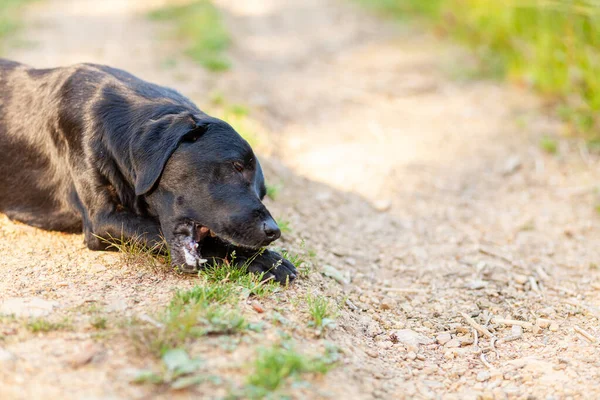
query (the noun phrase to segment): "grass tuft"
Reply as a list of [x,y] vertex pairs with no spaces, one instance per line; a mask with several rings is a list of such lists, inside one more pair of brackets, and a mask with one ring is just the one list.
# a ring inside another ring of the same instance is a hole
[[107,318],[103,317],[95,317],[91,322],[92,327],[93,327],[97,330],[103,330],[107,328]]
[[177,38],[188,42],[185,52],[194,60],[208,70],[217,72],[228,70],[232,64],[224,54],[225,50],[229,47],[231,40],[218,9],[209,0],[197,0],[188,4],[168,6],[150,13],[150,18],[156,20],[173,21],[176,27],[175,34]]
[[319,335],[321,335],[327,328],[335,326],[335,311],[333,310],[333,306],[329,299],[319,295],[313,296],[315,295],[307,294],[306,301],[308,307],[308,311],[311,317],[311,321],[309,322],[309,326],[316,328]]
[[280,229],[280,230],[282,233],[283,234],[291,233],[292,232],[292,228],[290,223],[288,220],[280,219],[276,219],[276,222]]
[[558,144],[556,140],[550,137],[546,136],[544,136],[540,141],[540,145],[541,149],[550,154],[557,154],[558,150]]
[[37,333],[42,332],[44,333],[54,331],[70,329],[71,328],[70,324],[66,321],[58,322],[53,322],[46,319],[40,318],[35,318],[37,319],[32,319],[27,322],[26,328],[33,333]]
[[206,376],[196,374],[203,363],[200,359],[194,358],[190,358],[187,352],[182,349],[172,349],[164,353],[162,357],[162,367],[160,372],[155,372],[151,370],[139,370],[133,380],[134,383],[150,383],[158,385],[165,385],[175,390],[184,389],[202,383],[207,380]]
[[239,266],[227,261],[220,264],[207,267],[198,274],[203,283],[190,289],[176,292],[168,307],[153,322],[143,321],[133,321],[131,335],[140,350],[148,351],[157,356],[161,356],[171,349],[181,347],[194,338],[210,335],[233,335],[251,330],[260,330],[259,326],[248,323],[244,317],[236,308],[239,300],[249,296],[261,297],[274,293],[280,289],[279,284],[272,282],[262,282],[262,277],[249,273],[245,265]]
[[283,186],[281,183],[279,184],[266,185],[266,196],[270,198],[272,200],[276,200],[279,194],[283,188]]
[[259,350],[258,356],[254,362],[252,372],[247,379],[247,386],[243,397],[256,398],[262,398],[281,388],[291,379],[298,380],[304,374],[325,374],[334,366],[335,358],[330,356],[328,351],[325,356],[308,356],[300,353],[294,349],[291,345],[285,343],[274,347]]
[[109,236],[108,239],[97,237],[107,245],[107,249],[114,249],[120,253],[123,259],[124,264],[129,267],[136,266],[144,266],[155,272],[163,271],[165,267],[170,268],[171,263],[171,259],[168,246],[164,240],[160,243],[158,243],[151,247],[147,247],[141,237],[139,236],[128,239],[120,238]]
[[232,261],[224,260],[218,264],[206,267],[200,271],[199,276],[205,279],[210,284],[218,283],[231,285],[240,290],[239,292],[243,297],[254,296],[261,298],[274,293],[280,290],[280,285],[272,281],[263,281],[263,275],[258,275],[248,272],[248,262],[242,265],[235,265],[235,254]]

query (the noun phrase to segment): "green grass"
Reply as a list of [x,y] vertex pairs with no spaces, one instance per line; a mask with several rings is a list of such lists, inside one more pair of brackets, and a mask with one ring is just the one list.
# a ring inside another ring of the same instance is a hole
[[239,295],[233,286],[228,283],[215,283],[208,285],[195,287],[189,290],[177,292],[170,303],[158,317],[155,324],[134,323],[131,332],[132,337],[140,347],[156,355],[163,355],[169,350],[184,346],[188,341],[202,336],[219,334],[228,335],[243,332],[250,328],[246,320],[234,306]]
[[161,357],[162,363],[161,369],[158,373],[151,370],[139,370],[133,380],[134,383],[150,383],[160,385],[165,385],[176,390],[182,389],[202,383],[207,380],[206,376],[197,373],[203,363],[200,359],[194,358],[190,358],[186,351],[182,349],[173,349],[165,352]]
[[272,200],[276,200],[279,194],[283,188],[283,184],[279,183],[280,184],[267,184],[266,187],[267,191],[266,192],[266,196]]
[[147,351],[154,355],[159,356],[172,349],[182,347],[195,338],[211,335],[234,335],[251,330],[261,330],[260,326],[250,324],[238,310],[239,301],[252,296],[263,297],[274,293],[280,289],[280,285],[274,282],[263,282],[262,277],[248,272],[246,265],[235,265],[231,262],[225,261],[217,265],[209,266],[199,273],[200,283],[191,289],[176,292],[170,303],[163,311],[159,313],[154,324],[141,321],[133,321],[130,331],[130,335],[140,350]]
[[259,136],[262,131],[261,126],[254,119],[250,117],[250,109],[245,105],[229,102],[221,91],[215,91],[210,94],[210,103],[208,107],[210,114],[227,122],[253,147],[259,146],[261,142]]
[[306,278],[313,272],[313,266],[311,262],[307,262],[300,254],[288,252],[290,251],[281,251],[281,255],[295,266],[299,273],[299,277]]
[[[0,0],[0,41],[8,36],[13,34],[21,27],[20,18],[20,14],[23,6],[28,3],[29,3],[35,0]],[[0,42],[0,51],[2,50],[2,46]]]
[[283,235],[284,234],[291,233],[292,231],[291,225],[289,221],[288,220],[280,219],[276,219],[276,221]]
[[257,358],[253,363],[252,370],[247,379],[247,386],[243,397],[256,398],[263,398],[284,387],[287,382],[291,380],[298,380],[305,374],[312,374],[321,375],[325,374],[334,366],[335,358],[331,356],[329,349],[324,356],[310,356],[300,353],[287,343],[279,345],[274,345],[273,347],[259,350]]
[[108,321],[107,318],[103,317],[95,317],[91,322],[91,326],[95,328],[97,330],[102,330],[107,329],[107,325]]
[[319,335],[320,335],[329,327],[335,326],[335,313],[334,308],[330,300],[320,295],[312,295],[308,294],[306,298],[306,302],[311,319],[309,326],[316,328]]
[[550,154],[556,154],[558,151],[558,142],[553,138],[546,136],[544,136],[540,141],[540,148],[546,152]]
[[188,4],[168,6],[150,13],[150,19],[172,21],[175,25],[175,38],[188,42],[185,53],[205,68],[212,71],[224,71],[230,68],[231,63],[224,53],[230,44],[231,40],[218,9],[209,0],[196,0]]
[[239,296],[245,297],[254,296],[261,298],[272,294],[280,290],[280,285],[272,281],[263,281],[263,276],[249,273],[248,268],[248,262],[241,265],[235,263],[235,254],[233,260],[224,260],[217,265],[207,266],[199,272],[199,276],[204,279],[210,284],[224,284],[233,286],[236,290]]
[[160,243],[158,243],[151,247],[147,247],[140,237],[134,237],[129,239],[112,237],[112,236],[107,239],[96,236],[107,245],[107,249],[113,249],[117,251],[121,254],[124,264],[128,266],[143,266],[155,271],[162,270],[165,266],[170,269],[171,260],[169,248],[164,240]]
[[43,318],[36,318],[29,320],[26,324],[26,328],[33,333],[45,333],[53,331],[64,330],[71,328],[70,324],[66,321],[58,322],[53,322]]
[[589,139],[597,141],[600,135],[600,2],[593,0],[540,0],[534,1],[512,0],[499,1],[491,0],[355,0],[388,15],[397,18],[420,17],[432,23],[438,33],[454,38],[468,45],[477,57],[483,70],[489,75],[508,79],[533,88],[556,102],[559,115],[568,122],[573,131],[587,135]]

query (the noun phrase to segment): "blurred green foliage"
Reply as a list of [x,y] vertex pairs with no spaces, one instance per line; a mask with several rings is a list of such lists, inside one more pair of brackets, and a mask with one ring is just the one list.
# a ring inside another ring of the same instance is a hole
[[[21,10],[23,5],[33,0],[0,0],[0,40],[10,34],[14,33],[20,26],[19,17],[19,13]],[[2,50],[2,47],[0,43],[0,50]]]
[[165,20],[174,22],[176,27],[175,34],[177,38],[185,40],[188,44],[186,48],[186,54],[207,69],[213,71],[223,71],[229,69],[231,63],[224,54],[231,41],[218,9],[209,0],[197,0],[186,4],[170,6],[154,11],[150,14],[150,18],[157,20]]
[[459,40],[472,48],[480,61],[482,68],[492,76],[507,78],[529,86],[557,101],[559,113],[575,131],[587,134],[591,141],[597,142],[600,135],[600,118],[598,114],[600,107],[600,1],[596,0],[356,0],[365,5],[397,18],[404,18],[418,16],[434,24],[436,31]]

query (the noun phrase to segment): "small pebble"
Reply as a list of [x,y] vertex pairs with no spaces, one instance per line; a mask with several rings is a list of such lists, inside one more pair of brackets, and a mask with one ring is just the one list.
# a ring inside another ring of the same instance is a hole
[[555,332],[559,330],[559,325],[557,323],[553,322],[552,322],[549,327],[549,330],[553,332]]
[[9,351],[2,348],[0,348],[0,363],[4,362],[13,361],[16,359],[15,355]]
[[387,349],[391,348],[393,345],[393,343],[391,341],[387,340],[386,341],[382,341],[377,344],[379,348]]
[[373,205],[376,210],[382,212],[388,211],[391,208],[392,204],[391,200],[387,199],[383,199],[375,201]]
[[264,313],[265,311],[261,304],[257,301],[253,301],[251,305],[254,310],[259,313]]
[[371,349],[367,349],[366,352],[366,354],[370,357],[374,358],[378,358],[379,355],[377,351]]
[[441,345],[444,345],[449,342],[452,338],[451,334],[447,332],[443,332],[443,333],[438,334],[436,338],[437,343]]
[[548,317],[554,315],[556,312],[554,308],[555,307],[550,306],[538,310],[537,313],[539,316],[544,317]]
[[80,351],[73,355],[68,359],[68,363],[74,368],[78,368],[87,364],[92,361],[95,356],[101,352],[101,347],[93,342],[88,342],[84,346]]
[[457,348],[461,346],[461,341],[457,338],[455,338],[450,340],[445,343],[444,347],[449,348]]
[[380,308],[383,310],[389,310],[393,308],[394,306],[394,302],[389,298],[385,298],[381,301],[380,306]]
[[516,282],[521,285],[526,283],[527,281],[528,283],[528,277],[524,275],[519,274],[515,274],[514,277],[515,282]]
[[417,354],[415,352],[411,351],[407,353],[407,359],[414,360],[417,358]]
[[481,371],[477,374],[476,379],[479,382],[483,382],[489,380],[491,377],[491,375],[489,371]]
[[544,328],[548,328],[552,322],[553,321],[547,320],[549,319],[538,318],[536,323],[539,327]]

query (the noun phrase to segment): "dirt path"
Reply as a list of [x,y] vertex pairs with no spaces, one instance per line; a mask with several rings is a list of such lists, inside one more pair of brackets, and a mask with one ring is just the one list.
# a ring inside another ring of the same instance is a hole
[[[294,300],[309,292],[325,294],[340,302],[337,326],[325,337],[344,351],[340,366],[296,397],[399,398],[600,398],[600,269],[600,218],[595,210],[600,161],[572,141],[559,141],[559,155],[545,155],[537,144],[542,136],[559,134],[560,126],[540,113],[541,105],[525,93],[491,83],[449,78],[468,68],[469,58],[421,33],[376,19],[344,2],[316,0],[218,1],[234,37],[233,70],[218,76],[209,75],[182,58],[168,70],[162,61],[178,52],[172,43],[157,40],[160,30],[140,16],[152,5],[135,1],[49,0],[32,6],[25,38],[37,42],[35,47],[12,50],[8,57],[43,67],[89,60],[118,66],[153,81],[172,86],[205,105],[208,93],[217,88],[230,99],[251,105],[252,114],[266,128],[271,148],[265,155],[269,180],[284,182],[281,196],[269,206],[294,228],[282,244],[298,251],[301,243],[316,254],[314,262],[319,272],[334,266],[351,282],[343,285],[318,273],[264,303],[268,310],[279,310],[299,326],[289,332],[310,349],[324,344],[301,327],[307,323]],[[56,315],[70,317],[73,330],[34,335],[13,322],[3,329],[0,357],[0,397],[124,398],[173,395],[129,384],[124,371],[154,362],[137,354],[121,332],[104,339],[89,329],[91,315],[83,309],[93,303],[101,314],[113,319],[150,313],[167,303],[174,289],[193,286],[194,280],[124,264],[120,256],[84,250],[81,236],[43,232],[1,219],[0,300],[34,297],[57,303],[42,303]],[[232,353],[220,351],[211,337],[194,349],[235,381],[243,372],[243,362],[257,344],[271,341],[269,334],[241,345]],[[71,360],[91,348],[96,352],[92,363],[75,369]],[[474,332],[461,313],[488,327],[493,338]],[[501,324],[499,318],[522,321],[524,335],[509,342],[510,336],[520,332],[514,323]],[[221,396],[218,387],[179,395]],[[574,329],[590,333],[595,344]]]

